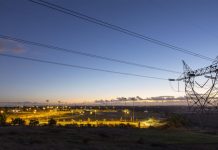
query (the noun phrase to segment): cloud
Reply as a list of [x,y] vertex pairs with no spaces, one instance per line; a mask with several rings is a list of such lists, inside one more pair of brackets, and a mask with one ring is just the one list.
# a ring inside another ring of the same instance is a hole
[[0,39],[0,52],[4,52],[17,53],[23,53],[25,51],[24,47],[20,44],[14,41],[8,40],[4,40]]
[[0,40],[0,52],[4,51],[4,42],[3,44],[2,40]]

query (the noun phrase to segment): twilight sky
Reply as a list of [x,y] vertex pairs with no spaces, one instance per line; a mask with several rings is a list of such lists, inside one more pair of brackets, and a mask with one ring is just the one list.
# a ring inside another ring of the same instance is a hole
[[[203,67],[211,64],[211,62],[147,42],[100,26],[32,3],[27,0],[0,0],[0,34],[42,43],[54,45],[65,48],[94,54],[148,65],[178,71],[182,71],[182,65],[181,60],[184,60],[193,68]],[[218,55],[218,1],[216,0],[101,0],[46,0],[62,6],[125,28],[136,32],[192,51],[209,57],[214,58]],[[185,93],[177,93],[170,88],[168,81],[157,80],[144,78],[127,76],[94,71],[62,67],[54,65],[13,59],[0,56],[0,101],[44,101],[48,99],[55,101],[59,100],[63,101],[72,102],[91,101],[97,99],[113,98],[122,96],[126,97],[133,96],[147,97],[164,95],[183,96]],[[77,65],[138,74],[166,78],[177,78],[179,74],[170,73],[105,61],[78,55],[60,52],[56,52],[45,48],[35,46],[31,46],[11,41],[0,39],[0,53],[36,58]]]

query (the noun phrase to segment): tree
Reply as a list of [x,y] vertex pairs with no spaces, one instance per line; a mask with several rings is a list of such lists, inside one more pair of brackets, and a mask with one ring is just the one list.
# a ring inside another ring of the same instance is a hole
[[168,124],[170,127],[174,127],[178,128],[181,127],[185,127],[189,125],[189,120],[188,120],[184,117],[181,115],[176,114],[175,116],[175,114],[171,116],[167,119]]
[[39,121],[35,119],[31,119],[29,123],[29,126],[38,126],[39,125]]
[[14,120],[13,118],[11,124],[14,125],[22,126],[25,125],[25,120],[24,120],[20,118],[15,118]]
[[0,114],[0,126],[2,126],[6,125],[6,115],[4,114]]
[[52,118],[48,121],[48,125],[51,126],[55,126],[57,123],[58,122],[54,119]]

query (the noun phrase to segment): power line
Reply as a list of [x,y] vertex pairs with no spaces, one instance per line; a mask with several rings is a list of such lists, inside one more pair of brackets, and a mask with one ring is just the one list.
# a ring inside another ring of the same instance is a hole
[[210,61],[214,61],[214,59],[203,55],[198,53],[193,52],[189,50],[175,46],[176,45],[169,44],[153,38],[135,32],[121,27],[116,25],[111,24],[102,20],[97,19],[83,14],[73,10],[65,8],[56,4],[48,2],[41,0],[36,0],[38,1],[33,0],[29,0],[30,2],[41,5],[54,10],[76,17],[99,25],[114,30],[124,33],[128,35],[148,41],[155,44],[169,48],[173,50],[188,54],[193,56],[197,57]]
[[117,71],[107,70],[103,69],[95,68],[88,67],[75,65],[62,63],[51,61],[44,60],[40,59],[32,58],[28,57],[18,56],[7,54],[0,54],[0,56],[4,57],[8,57],[17,59],[30,61],[44,63],[56,65],[68,67],[83,69],[88,70],[97,71],[109,73],[124,75],[131,76],[140,77],[153,79],[162,80],[168,80],[168,79],[156,77],[150,76],[141,75],[129,73],[121,72]]
[[134,66],[146,68],[156,70],[168,72],[181,74],[182,73],[177,71],[166,69],[160,68],[136,63],[123,60],[116,59],[103,56],[101,56],[89,53],[82,52],[69,49],[59,47],[51,45],[49,45],[41,43],[31,41],[27,40],[21,39],[16,38],[3,35],[0,35],[0,38],[4,39],[11,40],[21,43],[27,44],[30,45],[38,46],[51,49],[53,50],[65,52],[72,53],[79,55],[87,56],[90,57],[94,58],[101,59],[109,61],[116,62],[129,65],[133,65]]

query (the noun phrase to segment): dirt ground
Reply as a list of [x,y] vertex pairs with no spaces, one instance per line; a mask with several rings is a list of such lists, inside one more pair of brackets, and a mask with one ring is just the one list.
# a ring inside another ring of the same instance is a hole
[[204,133],[189,131],[182,129],[168,129],[164,130],[156,129],[144,129],[122,128],[83,128],[61,127],[16,127],[11,126],[7,127],[0,127],[0,149],[3,150],[70,150],[135,150],[141,150],[139,149],[148,150],[193,150],[191,149],[200,150],[218,150],[218,136],[216,132]]

